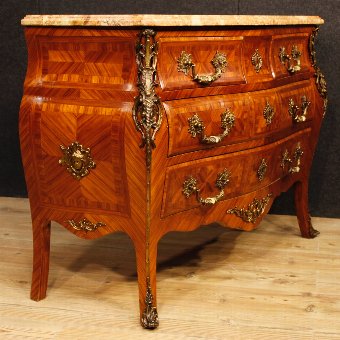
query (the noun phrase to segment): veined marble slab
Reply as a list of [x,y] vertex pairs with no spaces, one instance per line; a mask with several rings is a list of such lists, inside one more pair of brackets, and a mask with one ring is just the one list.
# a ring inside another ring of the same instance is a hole
[[133,14],[129,15],[27,15],[22,19],[21,24],[25,26],[240,26],[283,25],[319,25],[324,23],[324,20],[317,16],[279,16],[257,15],[156,15],[148,14],[146,15]]

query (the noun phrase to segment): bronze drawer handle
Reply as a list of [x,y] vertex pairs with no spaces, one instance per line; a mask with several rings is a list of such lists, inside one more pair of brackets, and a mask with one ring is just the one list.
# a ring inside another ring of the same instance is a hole
[[224,187],[229,183],[231,174],[227,169],[224,169],[222,173],[219,173],[216,180],[215,185],[220,191],[216,196],[212,197],[202,198],[200,195],[200,190],[197,186],[197,179],[192,176],[185,180],[183,184],[183,188],[182,192],[186,198],[189,198],[192,194],[196,194],[196,198],[199,203],[203,205],[213,205],[220,201],[224,196]]
[[301,63],[300,58],[302,53],[299,51],[296,45],[293,45],[292,48],[291,53],[290,55],[286,53],[286,49],[285,47],[281,47],[279,51],[279,58],[281,63],[286,67],[287,71],[291,74],[293,74],[301,70]]
[[232,209],[228,209],[226,213],[230,214],[234,214],[245,222],[251,223],[255,223],[257,219],[264,211],[272,196],[271,192],[268,195],[261,199],[254,198],[252,202],[246,207],[248,208],[238,208],[236,207]]
[[[301,99],[301,104],[300,106],[296,105],[295,104],[293,99],[291,97],[289,100],[289,104],[288,111],[294,122],[298,122],[297,123],[306,121],[307,115],[307,111],[311,103],[312,102],[308,101],[306,96],[302,96]],[[301,115],[298,113],[302,111]]]
[[296,173],[300,172],[301,168],[301,158],[303,154],[303,151],[299,142],[293,154],[293,157],[291,158],[287,149],[283,152],[281,161],[280,165],[283,170],[285,170],[286,164],[290,164],[290,168],[289,166],[288,171],[290,173]]
[[188,131],[194,139],[197,135],[201,144],[215,144],[219,143],[228,135],[235,123],[235,116],[233,112],[229,109],[228,109],[221,114],[221,127],[224,131],[222,133],[216,136],[208,136],[204,134],[205,127],[203,122],[199,116],[195,114],[190,118],[188,118],[189,127]]
[[192,55],[184,51],[183,50],[177,60],[177,70],[186,74],[187,76],[191,69],[191,75],[192,79],[200,84],[204,85],[208,85],[221,77],[222,73],[224,73],[226,67],[228,63],[227,58],[225,54],[217,51],[214,57],[211,61],[211,63],[216,71],[212,74],[204,74],[200,75],[196,73],[195,65],[192,59]]

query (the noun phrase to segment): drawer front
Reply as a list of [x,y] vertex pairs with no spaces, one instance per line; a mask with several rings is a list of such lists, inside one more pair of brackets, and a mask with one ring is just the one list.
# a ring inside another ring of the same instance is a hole
[[273,36],[272,40],[271,49],[271,62],[273,69],[273,73],[276,78],[282,78],[287,76],[301,73],[310,71],[311,67],[310,56],[308,48],[309,44],[309,37],[308,33],[299,33],[301,34],[287,35],[283,35]]
[[[240,84],[245,83],[244,73],[242,67],[242,37],[216,37],[212,38],[194,37],[173,37],[165,38],[159,38],[159,53],[157,69],[161,88],[165,90],[191,89],[207,85],[212,86],[220,86],[232,84]],[[219,73],[216,80],[210,83],[202,83],[201,75],[213,75]],[[218,53],[226,58],[224,66],[216,62],[214,67],[214,60]],[[198,76],[194,80],[193,72]],[[193,70],[191,64],[195,65]]]
[[264,134],[273,133],[292,126],[300,124],[313,118],[315,102],[312,80],[307,80],[273,89],[237,94],[170,101],[164,103],[169,125],[169,156],[205,149],[233,144],[259,137]]
[[[263,147],[256,148],[242,152],[238,152],[177,165],[168,168],[166,172],[166,178],[162,210],[162,218],[176,213],[199,207],[203,209],[209,209],[209,203],[214,203],[251,192],[268,185],[287,175],[294,175],[302,171],[305,155],[303,151],[309,149],[308,140],[310,136],[310,129],[306,129],[291,136]],[[224,180],[223,185],[220,183]]]
[[[255,120],[255,135],[271,132],[286,128],[295,124],[312,119],[313,115],[315,102],[314,97],[314,93],[310,80],[300,82],[284,86],[277,89],[254,92],[250,94],[251,111],[254,112]],[[305,115],[305,119],[296,119],[300,117]],[[303,96],[306,98],[305,102],[310,104],[304,104]],[[304,111],[304,105],[308,106]]]
[[129,204],[127,192],[127,184],[124,155],[121,141],[125,115],[122,108],[99,107],[71,105],[56,103],[41,103],[35,107],[34,116],[34,153],[40,189],[40,203],[51,206],[85,209],[90,213],[92,209],[106,211],[110,213],[129,214]]
[[182,153],[235,143],[250,138],[253,128],[253,123],[249,109],[248,97],[245,93],[235,95],[207,97],[199,99],[186,99],[168,102],[164,103],[165,110],[168,118],[170,139],[169,140],[169,156]]

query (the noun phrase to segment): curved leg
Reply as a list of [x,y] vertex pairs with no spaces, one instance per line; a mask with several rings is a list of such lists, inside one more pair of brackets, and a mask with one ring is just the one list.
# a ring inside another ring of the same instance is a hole
[[[145,328],[149,329],[153,329],[157,328],[159,324],[156,303],[156,273],[157,251],[157,244],[153,244],[153,243],[149,245],[149,256],[147,256],[147,251],[145,243],[140,242],[135,242],[136,259],[138,279],[139,295],[140,315],[140,319],[141,325]],[[149,257],[149,263],[147,263],[147,257]]]
[[308,203],[308,180],[304,180],[295,183],[295,204],[296,212],[301,233],[301,236],[305,238],[314,238],[320,233],[314,229],[311,222],[311,218],[309,214]]
[[33,235],[33,269],[32,273],[31,294],[31,299],[37,301],[44,299],[46,295],[47,286],[48,280],[49,266],[50,244],[50,221],[43,220],[39,218],[32,219]]

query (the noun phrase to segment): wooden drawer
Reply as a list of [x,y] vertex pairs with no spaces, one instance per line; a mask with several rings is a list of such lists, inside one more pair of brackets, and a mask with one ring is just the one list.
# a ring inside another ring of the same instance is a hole
[[[242,65],[242,47],[243,37],[165,37],[159,39],[159,53],[158,72],[160,85],[163,90],[192,89],[206,85],[192,79],[192,67],[184,71],[184,61],[190,59],[195,65],[195,72],[199,75],[213,74],[215,71],[212,61],[218,52],[224,54],[227,62],[224,70],[219,78],[208,86],[219,86],[246,83]],[[179,59],[183,63],[178,63]]]
[[[275,89],[254,92],[249,94],[251,106],[251,110],[254,114],[255,119],[254,130],[255,135],[271,132],[286,128],[294,124],[300,123],[302,121],[296,121],[294,117],[303,115],[303,102],[302,98],[306,96],[306,101],[310,103],[306,110],[305,121],[312,119],[315,104],[314,93],[311,81],[309,80],[304,81],[288,85]],[[290,108],[293,104],[299,108]]]
[[[182,153],[235,143],[244,140],[249,139],[253,130],[253,120],[249,109],[248,94],[234,94],[236,95],[206,97],[195,99],[186,99],[168,102],[164,103],[165,110],[168,118],[169,126],[169,154],[170,156]],[[208,140],[203,140],[203,136],[219,136],[224,132],[228,134],[218,143],[212,143]],[[223,116],[226,120],[229,117],[234,117],[234,124],[226,124],[224,128],[221,127]],[[204,126],[204,130],[197,125]]]
[[[223,146],[244,141],[281,130],[300,123],[293,118],[298,116],[303,121],[311,120],[313,116],[315,100],[311,80],[307,80],[269,90],[257,91],[249,93],[233,94],[222,96],[215,96],[164,102],[164,107],[167,115],[169,126],[169,156],[215,147]],[[227,119],[230,115],[234,120],[233,124],[221,126],[223,118]],[[303,96],[309,104],[304,118],[302,119],[303,107]]]
[[[306,129],[286,138],[265,146],[241,152],[232,153],[177,165],[169,167],[166,172],[166,181],[163,199],[162,218],[183,211],[202,206],[205,206],[201,209],[209,209],[209,204],[205,205],[199,202],[199,197],[206,198],[208,197],[215,198],[221,194],[221,187],[218,187],[217,180],[223,172],[227,175],[227,183],[223,189],[224,193],[223,197],[217,200],[226,199],[244,194],[258,189],[276,181],[283,177],[303,170],[304,156],[303,150],[309,149],[308,143],[308,139],[310,135],[310,129]],[[195,190],[190,190],[194,186],[200,190],[197,196]],[[303,154],[298,154],[300,149]]]
[[271,62],[273,70],[273,75],[277,78],[282,78],[287,76],[304,72],[308,72],[312,70],[310,60],[310,55],[308,50],[309,42],[309,37],[308,33],[301,33],[299,34],[273,35],[272,39],[271,50]]

